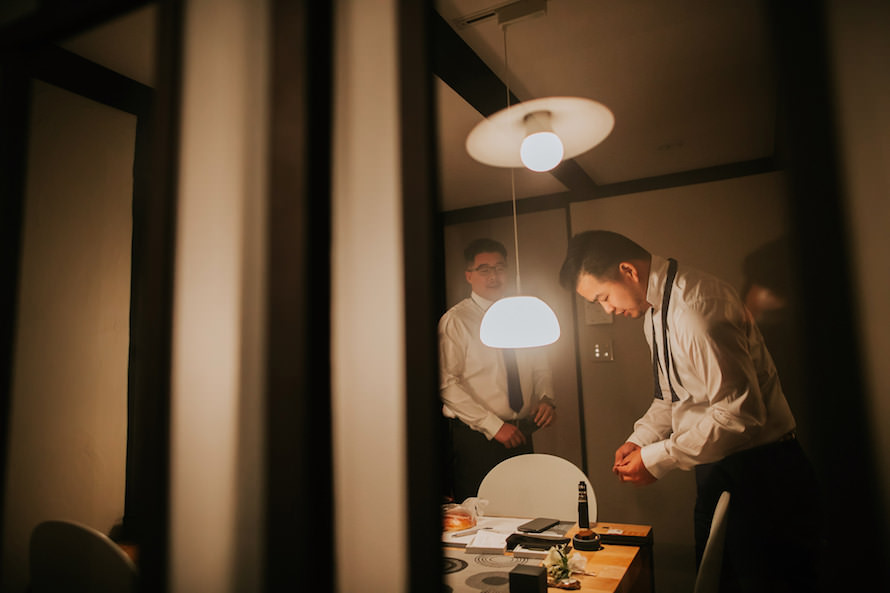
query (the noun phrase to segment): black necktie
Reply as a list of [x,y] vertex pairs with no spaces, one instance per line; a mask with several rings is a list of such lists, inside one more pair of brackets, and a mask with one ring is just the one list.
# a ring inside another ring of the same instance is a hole
[[517,364],[514,350],[510,349],[503,349],[503,355],[507,373],[508,398],[510,406],[514,411],[518,412],[522,407],[522,395]]
[[[667,336],[668,322],[668,311],[673,283],[677,270],[677,261],[670,257],[662,306],[662,322],[664,354],[664,372],[670,389],[672,402],[678,402],[679,398],[672,384],[670,372],[670,364],[671,360]],[[652,348],[653,372],[655,391],[654,398],[663,399],[658,373],[659,357],[659,352],[654,323],[654,307],[650,314],[652,325]]]

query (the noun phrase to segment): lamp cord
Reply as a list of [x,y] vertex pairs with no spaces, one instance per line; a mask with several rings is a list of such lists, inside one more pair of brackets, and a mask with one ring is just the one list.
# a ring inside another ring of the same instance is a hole
[[519,248],[518,235],[517,212],[515,186],[515,175],[513,167],[510,168],[511,176],[512,204],[513,210],[514,247],[516,259],[516,288],[517,296],[521,294],[519,261]]
[[506,105],[508,109],[510,106],[510,90],[509,83],[508,64],[507,41],[507,25],[503,25],[502,28],[503,41],[504,59],[504,77],[506,92]]
[[[516,291],[517,295],[521,295],[520,269],[519,260],[518,224],[517,215],[517,207],[515,185],[515,170],[510,166],[513,222],[514,246],[516,265]],[[508,109],[510,106],[510,93],[508,63],[507,40],[507,24],[502,27],[503,38],[504,58],[504,77],[506,92],[506,103]]]

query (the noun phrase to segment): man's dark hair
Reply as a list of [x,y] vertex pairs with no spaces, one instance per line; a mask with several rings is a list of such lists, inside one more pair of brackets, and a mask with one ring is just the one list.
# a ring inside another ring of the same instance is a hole
[[618,265],[622,262],[633,260],[650,260],[651,254],[635,242],[618,233],[602,230],[594,230],[580,233],[572,237],[569,241],[566,257],[560,272],[560,283],[565,289],[575,291],[582,272],[600,279],[617,280],[619,273]]
[[746,294],[752,285],[756,284],[769,289],[779,297],[785,299],[791,298],[793,291],[791,259],[792,255],[791,246],[787,237],[784,236],[762,245],[745,257],[743,261],[743,270],[745,278],[742,295]]
[[498,253],[506,259],[507,255],[506,250],[503,244],[495,240],[486,238],[481,238],[473,240],[465,249],[464,252],[465,261],[468,267],[471,267],[475,261],[476,256],[481,253]]

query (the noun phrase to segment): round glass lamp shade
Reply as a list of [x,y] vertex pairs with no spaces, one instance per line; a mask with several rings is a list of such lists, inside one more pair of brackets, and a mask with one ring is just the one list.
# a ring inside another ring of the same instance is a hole
[[523,141],[520,148],[520,157],[523,164],[532,171],[541,172],[551,170],[563,160],[564,148],[558,136],[552,132],[536,132],[526,137]]
[[489,347],[500,348],[521,348],[543,346],[554,342],[560,337],[560,329],[556,315],[548,305],[538,298],[530,296],[505,297],[495,302],[486,312],[481,323],[480,340]]
[[549,115],[548,127],[560,140],[564,148],[564,159],[573,158],[589,150],[604,140],[614,127],[614,117],[611,111],[600,103],[590,99],[575,97],[548,97],[522,102],[499,111],[477,124],[468,135],[466,142],[466,150],[472,158],[484,164],[500,167],[524,167],[521,155],[521,145],[533,130],[528,129],[538,113],[545,113]]

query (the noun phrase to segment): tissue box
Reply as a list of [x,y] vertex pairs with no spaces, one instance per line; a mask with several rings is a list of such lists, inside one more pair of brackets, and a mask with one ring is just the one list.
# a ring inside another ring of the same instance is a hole
[[547,593],[547,586],[546,569],[542,566],[522,565],[518,565],[511,570],[509,574],[509,589],[510,593]]

